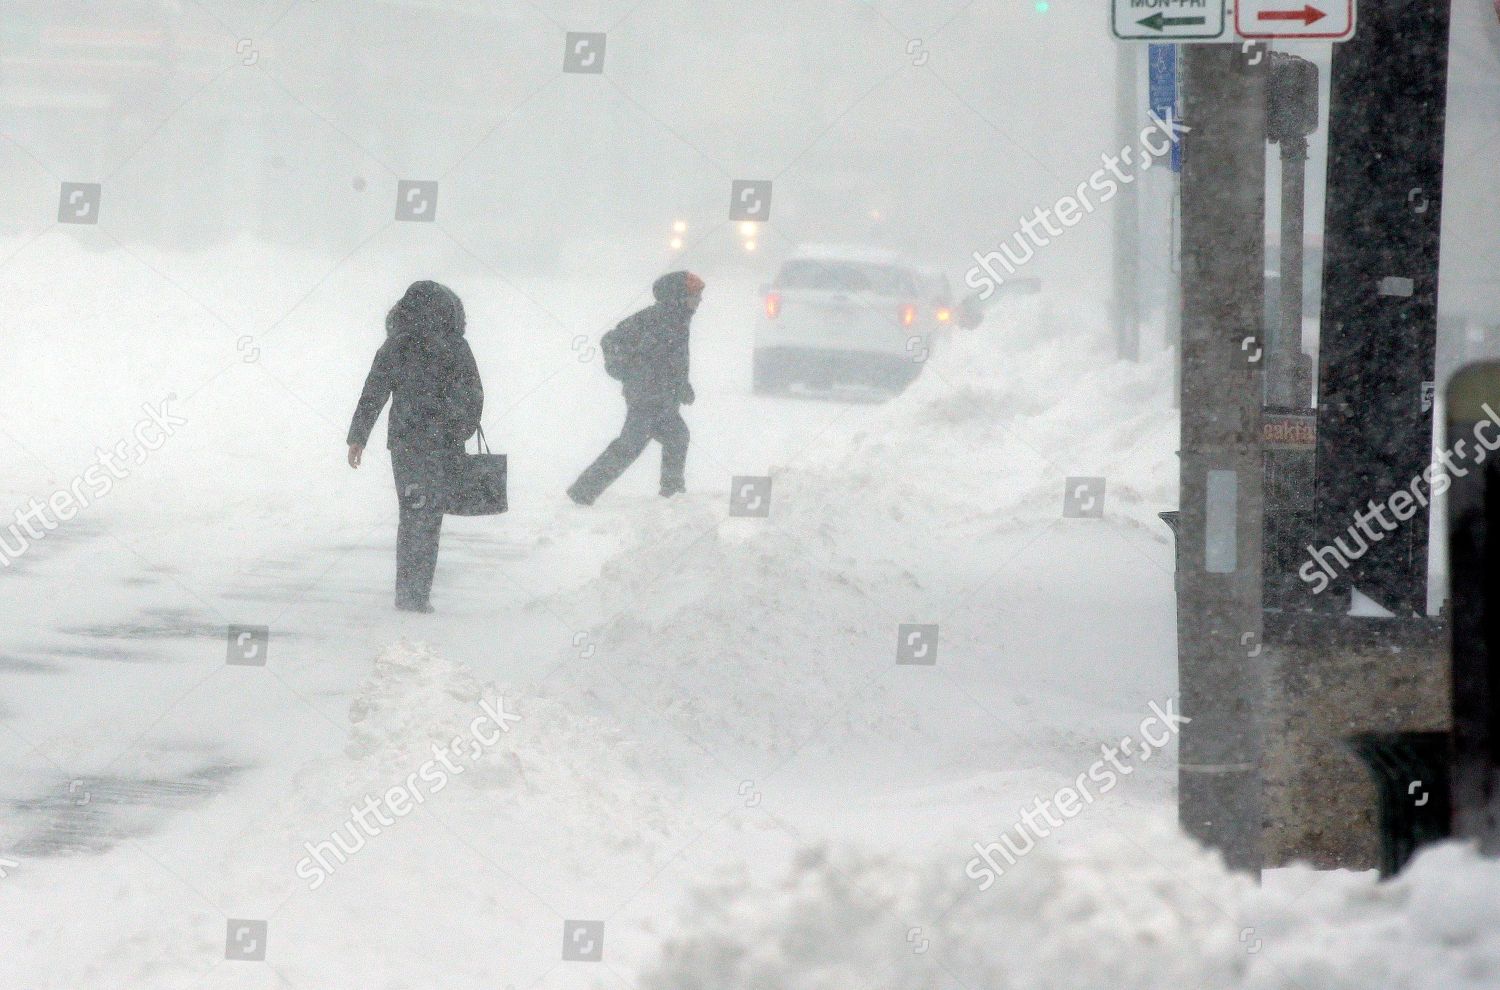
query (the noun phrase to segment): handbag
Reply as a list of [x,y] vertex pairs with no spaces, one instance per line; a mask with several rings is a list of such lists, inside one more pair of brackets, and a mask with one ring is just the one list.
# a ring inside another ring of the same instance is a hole
[[472,455],[464,451],[458,453],[449,484],[446,513],[458,516],[483,516],[503,514],[508,510],[507,487],[507,455],[491,453],[481,426],[477,431],[478,452]]

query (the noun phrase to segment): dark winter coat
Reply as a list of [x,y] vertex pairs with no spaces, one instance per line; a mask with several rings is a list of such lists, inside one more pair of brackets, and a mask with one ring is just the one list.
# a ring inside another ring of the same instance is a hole
[[675,406],[694,400],[690,380],[690,356],[689,335],[693,311],[689,308],[688,299],[702,292],[703,283],[688,272],[675,272],[659,278],[652,288],[656,303],[626,319],[620,327],[631,342],[632,360],[622,379],[625,398],[630,405]]
[[485,398],[475,359],[463,335],[466,328],[462,303],[449,288],[428,280],[414,283],[387,316],[387,340],[377,353],[359,401],[348,436],[348,444],[366,446],[373,427],[388,399],[392,402],[388,428],[388,447],[415,452],[460,448],[478,430]]

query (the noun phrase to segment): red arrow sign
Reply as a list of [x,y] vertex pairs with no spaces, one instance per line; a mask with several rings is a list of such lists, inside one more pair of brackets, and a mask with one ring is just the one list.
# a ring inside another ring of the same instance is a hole
[[1309,26],[1323,19],[1328,15],[1308,3],[1302,10],[1288,11],[1262,11],[1257,14],[1258,21],[1300,21]]
[[1239,37],[1245,39],[1326,39],[1345,42],[1355,34],[1357,0],[1235,0],[1235,30]]

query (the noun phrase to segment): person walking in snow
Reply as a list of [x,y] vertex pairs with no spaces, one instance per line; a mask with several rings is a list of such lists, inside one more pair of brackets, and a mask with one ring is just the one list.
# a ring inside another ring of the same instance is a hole
[[690,380],[690,325],[706,287],[702,278],[681,270],[663,276],[652,285],[656,303],[626,319],[600,341],[607,373],[621,381],[628,411],[621,433],[567,491],[572,501],[589,506],[635,462],[653,439],[662,444],[660,494],[667,498],[686,491],[685,466],[690,434],[679,407],[692,404],[696,399]]
[[485,396],[475,360],[464,335],[466,326],[463,304],[452,290],[431,280],[414,282],[386,317],[387,339],[377,352],[358,403],[348,435],[348,463],[358,470],[371,433],[388,399],[391,403],[387,434],[400,510],[397,536],[396,609],[418,612],[433,612],[429,599],[436,565],[445,499],[467,440],[479,430]]

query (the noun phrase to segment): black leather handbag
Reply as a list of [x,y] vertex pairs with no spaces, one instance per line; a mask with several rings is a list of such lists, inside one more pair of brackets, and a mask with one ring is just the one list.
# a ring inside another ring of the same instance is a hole
[[477,431],[478,453],[470,454],[465,451],[458,454],[449,481],[449,489],[445,510],[447,514],[459,516],[485,516],[503,514],[508,510],[507,489],[507,455],[490,453],[482,427]]

